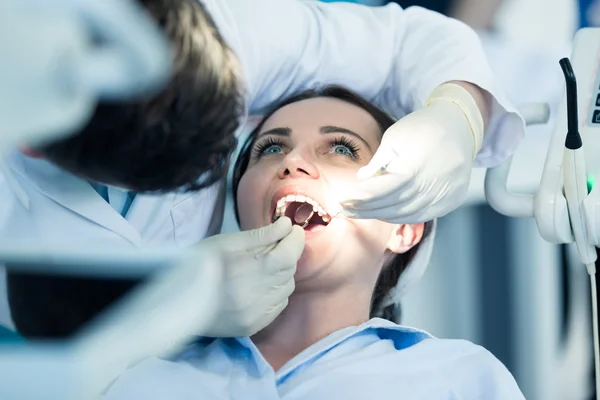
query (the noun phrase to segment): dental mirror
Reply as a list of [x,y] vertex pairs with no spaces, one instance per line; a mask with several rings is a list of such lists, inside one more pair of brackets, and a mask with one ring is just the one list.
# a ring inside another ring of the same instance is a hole
[[301,204],[296,210],[294,214],[294,221],[298,224],[303,228],[307,226],[314,213],[313,205],[306,203]]

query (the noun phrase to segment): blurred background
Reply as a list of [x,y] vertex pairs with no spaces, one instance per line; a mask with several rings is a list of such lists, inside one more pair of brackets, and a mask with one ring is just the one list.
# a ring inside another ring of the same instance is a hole
[[[463,207],[439,221],[439,227],[431,266],[422,282],[402,303],[402,323],[424,329],[439,337],[468,339],[485,347],[497,356],[513,373],[527,399],[538,400],[593,399],[593,361],[588,277],[571,246],[553,245],[542,240],[533,219],[505,218],[486,205],[483,190],[484,170],[475,170],[467,202]],[[539,182],[552,129],[554,113],[563,95],[563,80],[558,60],[570,54],[570,44],[576,30],[583,26],[600,25],[598,6],[594,0],[435,0],[409,1],[397,0],[402,7],[418,5],[458,18],[478,31],[491,65],[512,101],[518,105],[534,102],[548,102],[553,110],[549,124],[529,128],[526,138],[514,158],[513,169],[519,171],[510,175],[509,188],[517,192],[533,193]],[[0,324],[12,326],[6,303],[4,275],[0,269]],[[381,0],[355,0],[349,2],[380,6],[388,2]],[[232,230],[234,221],[228,219],[224,231]]]

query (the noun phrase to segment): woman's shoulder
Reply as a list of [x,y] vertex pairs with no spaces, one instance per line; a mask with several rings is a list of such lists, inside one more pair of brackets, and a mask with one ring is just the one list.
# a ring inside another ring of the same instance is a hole
[[465,398],[508,399],[525,399],[516,381],[504,364],[489,351],[483,347],[466,340],[450,339],[434,339],[426,342],[422,349],[422,355],[432,359],[434,363],[433,367],[439,370],[447,379],[456,392],[460,392]]
[[[425,331],[415,328],[382,321],[370,320],[371,326],[379,329],[379,337],[383,339],[390,339],[394,341],[395,353],[391,356],[401,365],[410,365],[410,370],[420,370],[439,377],[447,381],[452,390],[468,398],[507,399],[520,399],[524,398],[520,391],[516,382],[511,374],[501,361],[485,348],[466,340],[458,339],[445,339],[437,338]],[[421,339],[408,346],[397,346],[398,343],[408,344],[410,337]]]
[[[407,336],[415,336],[414,344],[419,344],[418,348],[414,349],[421,353],[428,353],[445,354],[450,358],[477,357],[484,357],[482,358],[494,357],[490,352],[483,347],[467,340],[459,339],[445,339],[436,337],[424,330],[410,326],[397,324],[389,321],[377,318],[373,318],[368,323],[371,327],[380,330],[379,336],[385,339],[394,339]],[[404,346],[408,348],[413,346]]]
[[[379,336],[383,339],[388,339],[412,342],[412,345],[419,344],[418,348],[414,349],[420,352],[431,352],[447,354],[453,357],[461,357],[470,354],[491,354],[484,348],[469,341],[460,339],[447,339],[437,338],[425,330],[405,325],[402,325],[378,318],[373,318],[367,324],[372,328],[379,330]],[[414,347],[412,346],[400,346],[403,348]],[[402,349],[396,346],[398,350]]]

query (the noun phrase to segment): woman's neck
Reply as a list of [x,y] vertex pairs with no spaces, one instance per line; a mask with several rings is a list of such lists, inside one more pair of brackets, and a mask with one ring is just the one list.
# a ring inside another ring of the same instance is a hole
[[315,292],[295,292],[289,299],[289,303],[286,309],[266,328],[251,338],[266,359],[276,371],[280,369],[285,363],[305,349],[334,332],[347,327],[359,325],[369,320],[371,294],[360,291],[345,290],[331,293],[321,291]]

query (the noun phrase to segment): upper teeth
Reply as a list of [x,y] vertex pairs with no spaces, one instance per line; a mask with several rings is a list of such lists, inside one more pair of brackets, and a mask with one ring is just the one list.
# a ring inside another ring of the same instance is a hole
[[279,217],[284,216],[287,208],[290,203],[296,202],[307,203],[313,206],[313,211],[319,215],[323,220],[324,222],[328,222],[330,218],[326,211],[318,204],[318,202],[306,196],[302,195],[288,195],[283,197],[278,200],[275,212],[275,220]]

